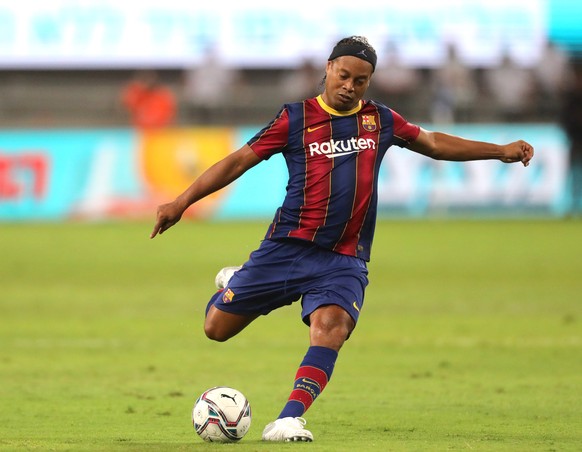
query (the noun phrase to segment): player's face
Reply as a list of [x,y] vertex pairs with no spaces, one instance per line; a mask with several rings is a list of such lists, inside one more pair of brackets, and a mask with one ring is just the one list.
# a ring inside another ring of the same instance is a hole
[[368,62],[356,57],[350,56],[342,56],[327,62],[326,73],[325,89],[322,96],[327,105],[339,111],[345,111],[350,110],[356,107],[368,88],[372,74],[372,65]]

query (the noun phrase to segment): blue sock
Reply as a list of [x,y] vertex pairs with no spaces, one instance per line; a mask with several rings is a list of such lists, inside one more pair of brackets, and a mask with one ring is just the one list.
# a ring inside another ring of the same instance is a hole
[[310,346],[296,374],[295,379],[294,387],[285,406],[279,416],[279,418],[288,417],[299,417],[303,415],[323,390],[331,377],[338,354],[335,350],[329,348],[317,346]]

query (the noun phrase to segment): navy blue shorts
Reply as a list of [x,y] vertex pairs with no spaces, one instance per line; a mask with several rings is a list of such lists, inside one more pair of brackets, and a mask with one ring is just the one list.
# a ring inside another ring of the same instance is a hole
[[310,242],[299,240],[284,240],[278,241],[264,240],[258,249],[251,254],[249,260],[234,275],[224,289],[213,297],[215,306],[222,311],[245,315],[265,315],[273,310],[302,299],[302,319],[309,326],[309,315],[319,307],[326,305],[338,305],[350,314],[356,323],[363,305],[365,289],[368,283],[366,262],[360,258],[339,254],[320,247]]

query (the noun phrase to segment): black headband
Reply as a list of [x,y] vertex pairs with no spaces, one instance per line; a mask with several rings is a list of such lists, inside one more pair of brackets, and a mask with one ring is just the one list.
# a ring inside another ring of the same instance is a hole
[[368,62],[372,65],[374,72],[376,65],[377,59],[377,55],[371,50],[367,47],[361,44],[341,44],[335,46],[327,61],[333,60],[341,56],[353,56],[361,59]]

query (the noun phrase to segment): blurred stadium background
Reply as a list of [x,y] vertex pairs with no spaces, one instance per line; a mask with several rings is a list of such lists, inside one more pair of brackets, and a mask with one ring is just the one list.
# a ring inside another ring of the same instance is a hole
[[280,155],[262,163],[228,187],[189,209],[192,220],[159,239],[148,240],[158,204],[172,199],[206,168],[243,143],[276,114],[282,103],[317,93],[329,50],[340,37],[364,34],[378,51],[380,63],[368,94],[427,128],[500,143],[523,138],[535,145],[537,155],[528,168],[493,161],[464,163],[436,162],[394,146],[385,157],[379,180],[379,215],[365,314],[336,368],[333,382],[308,419],[318,439],[311,450],[580,450],[579,403],[582,385],[580,278],[582,263],[580,219],[581,194],[577,194],[573,168],[580,164],[582,97],[574,82],[582,64],[582,2],[578,0],[438,0],[353,2],[275,1],[215,2],[160,0],[0,0],[0,433],[0,450],[192,450],[196,445],[189,418],[196,394],[214,384],[238,387],[252,401],[254,428],[236,450],[280,450],[260,443],[261,428],[277,414],[306,343],[297,305],[274,313],[261,325],[247,330],[226,346],[206,340],[200,324],[217,269],[240,262],[256,247],[284,193],[287,170]]
[[[385,161],[380,186],[381,215],[412,217],[460,215],[563,216],[570,214],[577,198],[570,193],[571,140],[564,127],[565,105],[582,59],[582,3],[575,0],[417,1],[413,6],[392,0],[354,10],[352,2],[336,0],[333,7],[298,0],[292,9],[272,1],[256,0],[221,8],[201,2],[143,0],[122,2],[57,0],[50,2],[0,0],[0,221],[12,221],[152,217],[156,204],[174,196],[205,168],[242,144],[276,114],[282,103],[317,93],[329,50],[341,36],[365,34],[378,51],[380,64],[367,97],[381,101],[423,126],[489,141],[530,140],[537,150],[537,158],[528,171],[490,161],[462,165],[430,161],[396,148]],[[190,215],[206,218],[268,218],[283,197],[285,170],[282,159],[271,159],[228,189],[193,209]],[[139,104],[139,95],[154,99]],[[280,187],[265,194],[263,187]],[[143,91],[148,83],[156,93]]]

